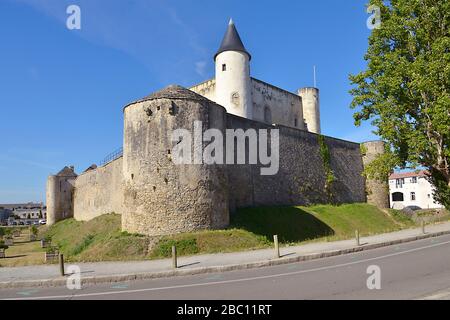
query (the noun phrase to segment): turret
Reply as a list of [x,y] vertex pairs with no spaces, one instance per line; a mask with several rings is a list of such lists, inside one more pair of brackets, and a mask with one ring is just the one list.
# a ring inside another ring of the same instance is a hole
[[299,89],[298,94],[302,99],[303,107],[303,113],[305,121],[307,125],[308,131],[319,134],[321,133],[320,116],[320,108],[319,89],[312,87],[308,87]]
[[226,108],[227,112],[233,114],[250,119],[253,119],[251,90],[250,69],[249,62],[250,64],[251,56],[247,51],[244,46],[232,20],[230,20],[227,30],[221,45],[215,56],[216,76],[216,102]]
[[[383,208],[389,208],[389,195],[388,176],[385,181],[380,181],[373,179],[366,178],[366,188],[367,202],[378,207]],[[385,149],[386,145],[383,141],[371,141],[362,143],[362,152],[364,168],[368,165],[373,161],[379,156],[385,153]]]
[[47,225],[52,225],[59,221],[73,217],[73,198],[74,182],[77,176],[74,171],[74,166],[64,168],[56,175],[49,176],[47,180],[46,196],[47,212]]

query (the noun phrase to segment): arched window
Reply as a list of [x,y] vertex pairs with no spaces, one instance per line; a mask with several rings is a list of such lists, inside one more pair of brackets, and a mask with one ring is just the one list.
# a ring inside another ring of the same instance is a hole
[[272,122],[272,117],[270,108],[267,105],[264,109],[264,121],[267,123],[271,124]]
[[395,202],[399,202],[404,201],[404,197],[403,193],[399,192],[396,192],[392,194],[392,201]]

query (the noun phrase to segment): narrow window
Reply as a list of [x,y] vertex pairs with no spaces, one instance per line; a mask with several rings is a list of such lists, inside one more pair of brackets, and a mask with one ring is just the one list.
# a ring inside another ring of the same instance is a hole
[[295,121],[295,127],[299,126],[298,125],[298,120],[296,117],[294,123]]
[[226,64],[222,64],[222,71],[226,71]]
[[411,201],[415,201],[416,200],[416,196],[415,192],[411,192]]

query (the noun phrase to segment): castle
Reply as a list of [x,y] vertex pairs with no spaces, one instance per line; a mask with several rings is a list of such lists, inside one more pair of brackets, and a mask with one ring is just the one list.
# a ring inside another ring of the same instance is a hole
[[[121,214],[123,231],[156,236],[206,229],[219,229],[229,226],[230,214],[236,214],[238,208],[261,206],[307,205],[321,203],[340,203],[369,202],[381,207],[389,207],[388,190],[384,184],[376,181],[366,181],[362,174],[364,166],[385,150],[381,141],[367,142],[362,149],[360,144],[321,135],[319,93],[318,88],[302,88],[295,94],[250,77],[250,55],[243,44],[234,24],[231,20],[223,40],[215,56],[215,78],[187,89],[179,86],[171,86],[127,105],[124,109],[124,129],[123,154],[99,167],[93,165],[78,176],[73,167],[67,167],[47,179],[47,221],[49,225],[70,217],[84,221],[90,220],[100,215],[113,212]],[[173,142],[170,135],[174,130],[182,128],[194,133],[194,123],[200,123],[203,133],[212,128],[221,133],[230,130],[277,130],[279,137],[279,169],[275,175],[260,175],[261,164],[223,164],[219,163],[175,164],[172,158]]]

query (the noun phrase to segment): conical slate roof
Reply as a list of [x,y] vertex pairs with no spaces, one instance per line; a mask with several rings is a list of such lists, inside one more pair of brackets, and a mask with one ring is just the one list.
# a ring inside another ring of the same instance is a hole
[[249,58],[250,59],[251,59],[251,55],[250,54],[246,49],[238,33],[234,23],[232,19],[231,18],[227,30],[223,39],[220,47],[216,54],[215,53],[214,60],[215,60],[218,55],[223,52],[228,51],[237,51],[242,52],[248,54]]

